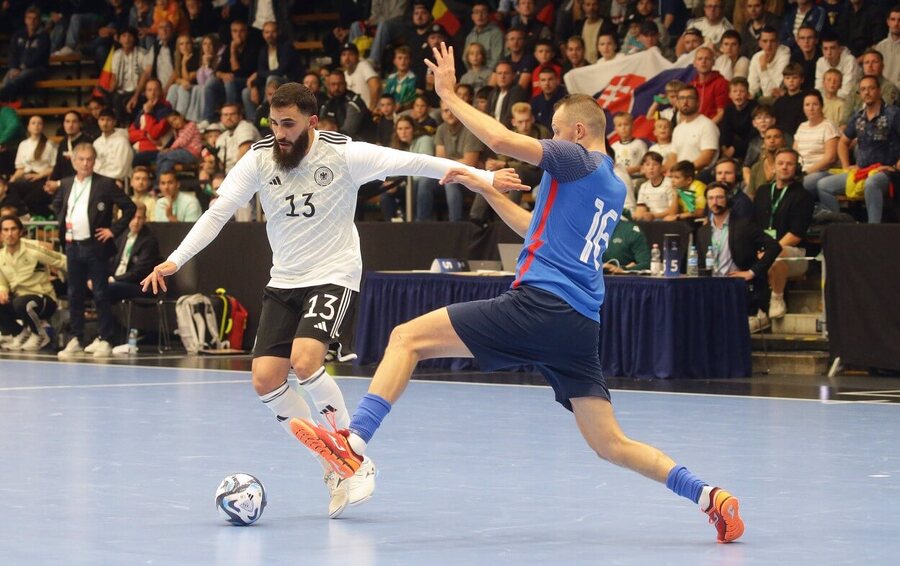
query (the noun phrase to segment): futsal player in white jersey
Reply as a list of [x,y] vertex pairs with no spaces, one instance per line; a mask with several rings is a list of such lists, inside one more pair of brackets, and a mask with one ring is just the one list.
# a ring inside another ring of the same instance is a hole
[[[323,365],[330,344],[337,342],[353,318],[362,271],[359,237],[353,221],[359,185],[390,176],[422,176],[440,179],[458,162],[380,147],[335,133],[318,131],[317,102],[312,92],[296,82],[281,86],[271,98],[270,123],[273,134],[253,144],[226,177],[211,208],[203,214],[178,248],[142,282],[143,289],[166,290],[165,277],[173,274],[211,242],[234,213],[257,193],[267,218],[267,232],[273,255],[271,278],[264,291],[262,309],[253,353],[252,380],[255,391],[289,434],[291,418],[312,418],[310,407],[286,379],[291,366],[314,405],[318,417],[339,430],[349,425],[349,415],[341,391]],[[330,494],[329,517],[336,518],[347,506],[366,502],[374,490],[375,465],[368,459],[353,476],[343,481],[325,461],[321,460]],[[512,169],[495,172],[471,170],[501,190],[524,188]]]

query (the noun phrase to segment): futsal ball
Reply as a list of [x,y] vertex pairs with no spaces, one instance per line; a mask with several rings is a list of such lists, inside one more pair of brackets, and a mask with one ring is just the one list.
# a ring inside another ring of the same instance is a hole
[[216,491],[215,501],[219,514],[232,525],[241,526],[251,525],[261,517],[266,505],[266,496],[262,483],[255,477],[249,474],[241,473],[235,473],[224,478]]

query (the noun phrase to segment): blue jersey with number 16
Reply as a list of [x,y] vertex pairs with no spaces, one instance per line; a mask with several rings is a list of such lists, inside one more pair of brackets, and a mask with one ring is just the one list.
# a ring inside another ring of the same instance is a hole
[[626,185],[614,174],[612,158],[599,152],[590,152],[576,143],[557,140],[541,140],[543,156],[539,166],[544,170],[533,214],[518,261],[513,288],[523,285],[533,286],[555,294],[584,316],[599,322],[599,313],[605,294],[602,265],[602,258],[610,237],[621,215],[626,193]]

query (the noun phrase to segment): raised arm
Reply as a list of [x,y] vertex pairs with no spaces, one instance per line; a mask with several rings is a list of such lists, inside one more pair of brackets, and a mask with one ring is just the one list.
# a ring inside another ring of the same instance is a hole
[[453,49],[442,42],[440,48],[433,48],[436,63],[426,59],[425,63],[433,71],[435,80],[435,91],[459,120],[477,137],[496,153],[510,156],[533,165],[539,165],[543,156],[543,149],[538,140],[512,131],[508,129],[492,117],[479,111],[473,106],[467,103],[454,92],[456,81],[455,67]]

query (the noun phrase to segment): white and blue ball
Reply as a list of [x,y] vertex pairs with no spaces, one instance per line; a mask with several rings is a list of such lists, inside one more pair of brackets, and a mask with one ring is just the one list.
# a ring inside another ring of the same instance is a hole
[[219,514],[232,525],[245,526],[255,523],[261,516],[266,506],[266,497],[263,485],[257,478],[249,474],[241,473],[234,473],[223,479],[216,491],[215,501]]

